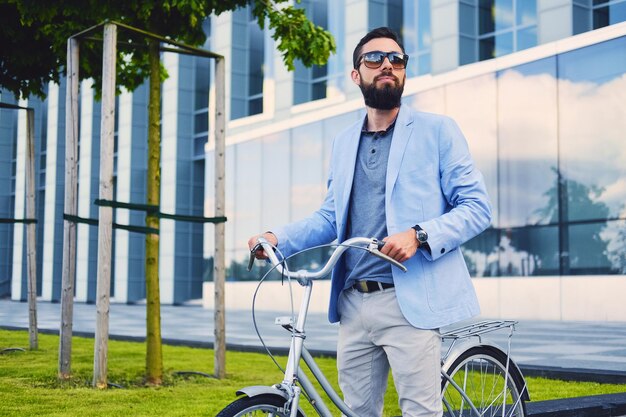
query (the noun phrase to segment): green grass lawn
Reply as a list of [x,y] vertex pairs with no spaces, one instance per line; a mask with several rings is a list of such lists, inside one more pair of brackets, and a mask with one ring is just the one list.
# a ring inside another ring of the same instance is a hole
[[[58,356],[58,336],[39,334],[39,351],[11,352],[0,355],[0,416],[155,416],[213,416],[234,399],[236,390],[247,385],[270,385],[281,380],[282,374],[265,354],[227,352],[227,378],[223,380],[198,376],[176,376],[176,371],[195,371],[213,374],[213,350],[176,346],[164,346],[163,360],[165,371],[165,384],[157,388],[144,386],[145,348],[144,343],[109,341],[108,381],[125,387],[102,390],[91,388],[94,339],[75,337],[73,341],[72,370],[73,379],[62,383],[56,379]],[[528,378],[529,391],[533,401],[620,392],[626,392],[626,385],[617,385],[555,381],[538,378]],[[26,331],[12,331],[0,330],[0,350],[9,347],[28,347],[28,335]],[[386,399],[385,416],[400,415],[394,390],[391,384]],[[321,358],[318,363],[332,383],[336,380],[335,359]],[[278,362],[286,361],[283,356]]]

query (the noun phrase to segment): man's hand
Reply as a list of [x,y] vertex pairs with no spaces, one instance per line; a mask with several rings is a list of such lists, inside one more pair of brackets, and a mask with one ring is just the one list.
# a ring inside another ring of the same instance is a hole
[[[272,232],[267,232],[262,234],[253,236],[249,238],[248,243],[249,249],[252,250],[255,246],[259,237],[265,238],[268,242],[274,246],[277,246],[278,242],[276,237]],[[264,250],[260,248],[255,251],[255,259],[267,259],[268,257]]]
[[385,244],[380,251],[399,262],[403,262],[414,256],[419,246],[415,231],[415,230],[411,228],[406,231],[389,236],[383,239]]

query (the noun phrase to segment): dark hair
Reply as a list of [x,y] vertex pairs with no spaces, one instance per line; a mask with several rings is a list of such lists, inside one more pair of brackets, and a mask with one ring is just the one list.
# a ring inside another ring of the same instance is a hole
[[379,38],[387,38],[391,39],[397,43],[400,47],[403,53],[405,53],[404,48],[400,39],[398,35],[394,31],[387,27],[380,27],[372,30],[363,37],[359,42],[355,48],[353,54],[353,65],[356,70],[358,68],[359,60],[363,46],[368,42],[374,39]]

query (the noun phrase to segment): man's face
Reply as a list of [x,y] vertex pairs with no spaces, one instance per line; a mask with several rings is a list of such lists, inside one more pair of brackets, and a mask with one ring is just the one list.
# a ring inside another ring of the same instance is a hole
[[[352,70],[352,79],[360,88],[363,94],[365,100],[365,104],[369,107],[382,110],[390,110],[394,108],[399,107],[406,77],[406,70],[394,68],[388,58],[384,58],[383,62],[378,68],[372,69],[363,64],[362,57],[356,70]],[[387,38],[376,38],[363,45],[361,56],[366,53],[374,51],[391,52],[396,52],[403,53],[400,47],[394,40]]]

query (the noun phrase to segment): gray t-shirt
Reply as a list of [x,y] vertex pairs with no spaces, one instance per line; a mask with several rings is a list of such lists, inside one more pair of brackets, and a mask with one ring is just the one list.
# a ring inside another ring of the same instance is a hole
[[[350,199],[348,225],[347,238],[358,236],[382,239],[388,235],[385,212],[385,191],[386,175],[389,153],[395,122],[386,131],[372,132],[362,131],[360,139]],[[393,282],[390,264],[360,249],[349,249],[344,256],[347,277],[344,289],[352,286],[355,280],[373,280],[388,283]],[[366,119],[364,125],[368,124]]]

